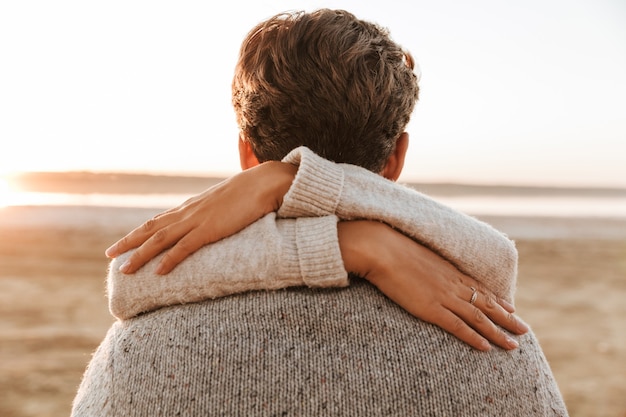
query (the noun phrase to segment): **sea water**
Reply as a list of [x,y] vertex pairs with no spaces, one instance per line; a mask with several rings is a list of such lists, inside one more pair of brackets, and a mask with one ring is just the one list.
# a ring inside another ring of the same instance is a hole
[[[438,196],[430,193],[431,197],[444,204],[471,215],[573,217],[593,217],[626,218],[626,197],[620,196],[610,197],[588,196],[578,196],[514,195],[508,194],[504,196],[494,195],[478,195]],[[69,193],[18,192],[13,195],[3,203],[0,200],[0,207],[5,206],[76,206],[165,209],[177,206],[193,196],[188,194],[112,194],[90,193],[81,194]]]

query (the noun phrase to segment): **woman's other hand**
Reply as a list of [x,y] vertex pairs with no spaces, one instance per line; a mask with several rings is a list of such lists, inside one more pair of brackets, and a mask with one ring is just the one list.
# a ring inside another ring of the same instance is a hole
[[526,333],[529,329],[527,325],[513,314],[514,308],[510,303],[497,297],[474,279],[460,272],[451,264],[435,253],[383,223],[370,221],[339,222],[338,229],[340,246],[346,270],[367,279],[389,298],[413,315],[425,321],[435,324],[477,349],[485,351],[491,348],[489,341],[507,350],[517,348],[517,342],[502,329],[518,335]]

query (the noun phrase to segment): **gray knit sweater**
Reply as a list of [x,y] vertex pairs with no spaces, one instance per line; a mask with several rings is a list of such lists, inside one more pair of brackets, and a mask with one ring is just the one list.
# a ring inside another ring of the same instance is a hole
[[[280,291],[241,291],[299,285],[340,286],[347,284],[336,239],[336,217],[326,215],[333,212],[343,218],[375,218],[381,212],[365,214],[380,202],[396,197],[390,183],[384,185],[383,198],[372,195],[380,190],[369,185],[350,192],[370,175],[352,167],[331,164],[302,149],[294,154],[301,162],[299,172],[279,214],[284,216],[317,215],[322,217],[276,220],[271,214],[238,235],[199,251],[175,270],[175,281],[144,272],[134,286],[111,267],[109,290],[113,296],[112,309],[121,318],[167,305],[235,294],[228,297],[163,308],[115,323],[92,358],[74,402],[73,416],[264,415],[342,415],[523,416],[568,415],[549,367],[532,332],[518,339],[521,347],[509,353],[496,348],[487,353],[478,352],[437,327],[411,317],[366,282],[356,279],[349,288],[334,289],[292,288]],[[411,215],[396,213],[392,203],[381,218],[444,255],[460,269],[484,282],[510,301],[514,287],[516,253],[510,241],[486,225],[435,204],[423,196],[425,203],[410,208]],[[417,212],[420,216],[417,236],[410,232]],[[154,295],[133,296],[148,284]],[[335,203],[331,191],[336,184]],[[429,213],[431,209],[444,210],[440,213]]]

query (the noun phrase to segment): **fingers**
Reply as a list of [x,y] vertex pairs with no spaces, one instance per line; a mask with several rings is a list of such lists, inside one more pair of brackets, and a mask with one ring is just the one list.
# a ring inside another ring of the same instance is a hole
[[509,350],[517,348],[519,344],[515,340],[492,322],[479,308],[470,305],[459,309],[457,313],[461,319],[467,323],[473,330],[477,332],[492,343],[504,349]]
[[515,312],[515,308],[513,304],[510,303],[506,300],[502,298],[498,297],[496,297],[496,302],[501,306],[508,312],[510,313],[514,313]]
[[454,306],[446,307],[441,304],[436,313],[423,318],[426,320],[442,328],[469,345],[481,351],[489,351],[491,348],[490,342],[506,350],[512,350],[519,346],[518,342],[506,333],[491,320],[478,306],[469,304],[468,300],[458,299]]
[[176,267],[179,263],[203,246],[206,242],[202,240],[199,233],[190,232],[181,238],[171,249],[166,252],[160,261],[155,272],[158,274],[163,275],[168,273]]
[[514,305],[510,303],[506,300],[502,298],[495,296],[492,291],[488,288],[482,283],[473,279],[466,275],[461,275],[460,282],[464,285],[470,288],[475,288],[481,293],[489,297],[493,297],[496,301],[502,307],[507,311],[511,313],[515,311]]
[[498,304],[495,298],[476,292],[475,301],[472,306],[470,302],[475,292],[466,289],[464,294],[460,296],[455,306],[451,306],[451,310],[463,321],[476,332],[494,344],[508,350],[513,349],[518,347],[518,343],[501,328],[516,334],[523,334],[529,330],[528,326],[521,320]]
[[502,300],[497,299],[494,297],[482,294],[479,294],[477,300],[480,304],[476,307],[480,309],[484,313],[496,324],[508,331],[520,335],[529,331],[529,326],[517,316],[502,306],[501,302]]
[[[159,229],[150,237],[142,243],[120,267],[119,270],[126,274],[131,274],[135,272],[160,253],[181,239],[187,234],[188,230],[184,225],[178,223]],[[170,266],[169,272],[176,264]]]
[[138,247],[147,241],[159,228],[165,218],[172,213],[169,209],[168,211],[158,214],[154,217],[148,220],[106,249],[105,255],[110,258],[114,258],[127,251]]
[[481,351],[489,351],[491,346],[488,340],[477,332],[464,320],[450,311],[451,310],[443,308],[435,315],[436,319],[430,322],[447,331],[469,345]]

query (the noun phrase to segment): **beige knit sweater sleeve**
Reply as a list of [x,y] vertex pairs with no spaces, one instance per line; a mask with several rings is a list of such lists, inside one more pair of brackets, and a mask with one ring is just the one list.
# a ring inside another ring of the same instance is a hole
[[363,168],[351,165],[334,163],[320,157],[304,146],[292,151],[283,161],[299,165],[295,179],[285,198],[277,215],[288,218],[299,218],[305,216],[320,216],[335,214],[342,220],[365,219],[382,221],[401,231],[442,256],[464,273],[484,284],[498,296],[512,303],[516,284],[518,255],[514,243],[503,234],[490,225],[440,203],[429,197],[410,188],[393,182]]
[[163,254],[159,255],[134,274],[128,275],[119,272],[118,267],[130,256],[132,250],[111,261],[108,273],[107,287],[110,312],[119,319],[128,319],[141,313],[167,306],[201,301],[252,290],[267,290],[306,285],[312,287],[340,287],[348,285],[348,275],[344,268],[337,236],[337,219],[334,215],[312,218],[290,219],[276,219],[276,213],[270,213],[237,234],[200,249],[166,275],[156,275],[154,271]]

